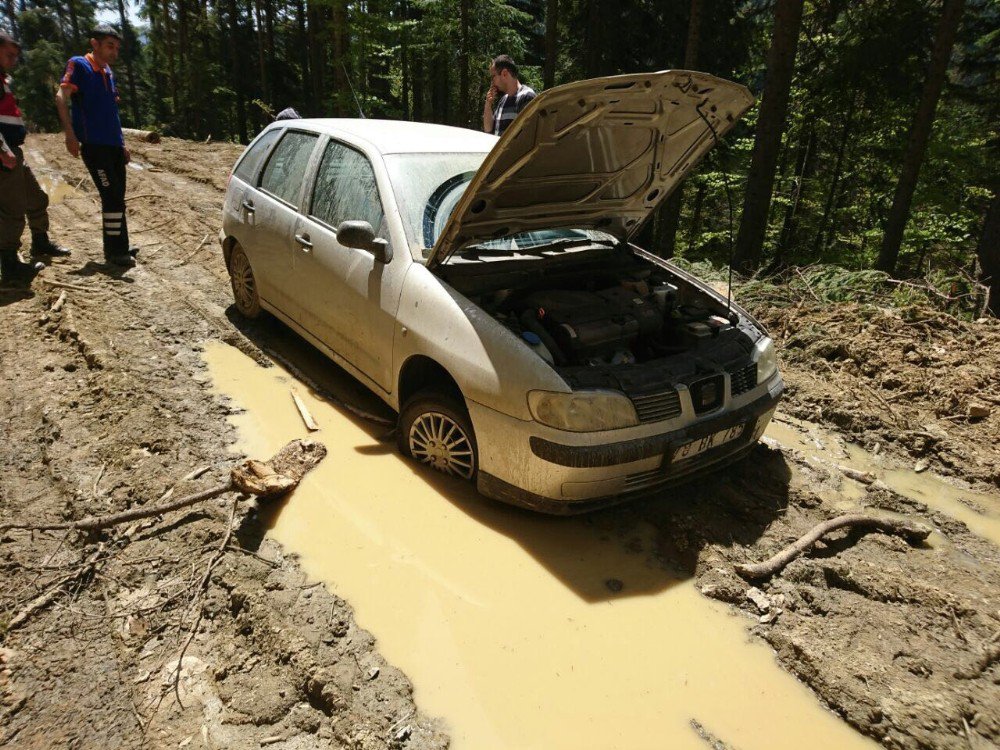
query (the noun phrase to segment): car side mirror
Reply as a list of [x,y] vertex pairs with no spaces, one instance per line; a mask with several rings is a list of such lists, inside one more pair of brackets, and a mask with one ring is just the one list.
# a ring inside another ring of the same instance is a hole
[[380,238],[376,238],[372,226],[366,221],[349,220],[341,223],[337,229],[337,241],[343,246],[361,249],[371,252],[377,261],[381,263],[388,263],[392,258],[392,252],[387,240]]

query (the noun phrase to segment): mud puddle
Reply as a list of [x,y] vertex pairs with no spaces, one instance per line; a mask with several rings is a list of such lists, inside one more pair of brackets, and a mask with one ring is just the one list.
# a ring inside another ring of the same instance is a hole
[[240,449],[251,455],[268,455],[289,439],[308,434],[289,393],[293,386],[321,427],[312,436],[328,445],[330,456],[273,515],[269,535],[300,556],[303,568],[353,605],[359,624],[375,634],[382,654],[411,678],[420,709],[447,720],[455,748],[575,748],[704,748],[690,722],[697,721],[711,734],[740,748],[874,747],[825,708],[796,680],[780,669],[769,649],[750,640],[744,620],[723,605],[701,596],[691,581],[673,578],[653,561],[648,540],[634,540],[627,548],[598,520],[545,518],[484,500],[464,484],[419,469],[278,368],[264,369],[232,347],[213,343],[205,351],[215,386],[246,411],[233,419],[241,435]]
[[[782,415],[780,420],[772,421],[765,433],[765,438],[770,438],[784,446],[798,451],[809,460],[845,467],[872,475],[896,492],[966,524],[970,530],[1000,546],[1000,495],[977,492],[963,488],[931,473],[899,468],[882,457],[853,444],[844,442],[840,437],[816,425]],[[842,487],[840,509],[851,510],[861,507],[859,502],[864,496],[864,486],[859,482],[846,478]]]

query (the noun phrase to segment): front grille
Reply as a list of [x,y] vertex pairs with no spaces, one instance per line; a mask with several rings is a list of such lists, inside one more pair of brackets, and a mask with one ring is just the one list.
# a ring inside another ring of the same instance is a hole
[[680,396],[676,390],[672,389],[658,393],[630,397],[636,410],[640,423],[646,423],[670,419],[681,414]]
[[634,473],[626,476],[624,491],[632,491],[649,487],[665,482],[668,478],[662,469],[659,468],[648,471]]
[[757,363],[753,363],[743,368],[730,373],[731,383],[731,394],[734,398],[752,389],[757,383]]

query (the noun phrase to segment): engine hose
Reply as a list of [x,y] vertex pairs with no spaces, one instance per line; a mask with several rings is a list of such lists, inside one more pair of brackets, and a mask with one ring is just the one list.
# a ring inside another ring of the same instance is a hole
[[552,355],[555,364],[561,366],[566,364],[567,360],[564,354],[551,336],[541,324],[536,315],[534,309],[525,309],[520,316],[520,321],[525,328],[539,336],[542,342]]

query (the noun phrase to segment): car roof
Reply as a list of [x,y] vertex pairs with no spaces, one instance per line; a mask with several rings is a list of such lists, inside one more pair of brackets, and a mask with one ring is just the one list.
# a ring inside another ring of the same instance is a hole
[[434,124],[392,120],[324,118],[283,120],[273,126],[301,127],[318,132],[345,137],[349,140],[365,142],[382,154],[407,153],[485,153],[490,151],[498,140],[496,136],[475,130]]

